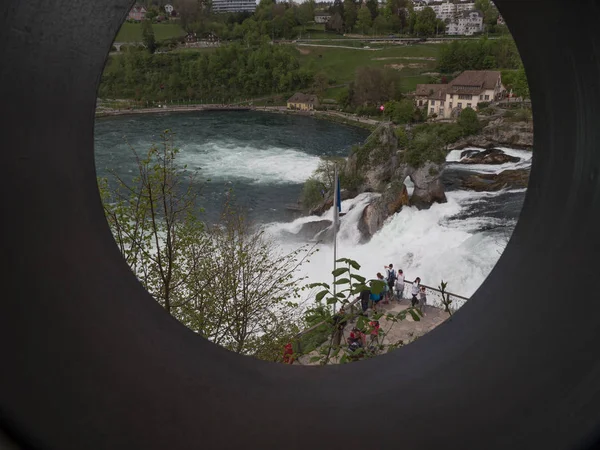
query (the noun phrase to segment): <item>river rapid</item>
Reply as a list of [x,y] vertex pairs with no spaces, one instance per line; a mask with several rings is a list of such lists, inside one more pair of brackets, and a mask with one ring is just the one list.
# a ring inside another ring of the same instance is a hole
[[[170,129],[176,134],[176,145],[181,151],[177,158],[180,164],[198,170],[198,190],[202,196],[203,220],[212,223],[217,220],[228,191],[233,188],[238,202],[257,226],[262,226],[283,251],[290,251],[308,241],[296,235],[305,222],[333,218],[331,210],[318,217],[303,217],[288,208],[297,202],[304,182],[318,166],[320,156],[347,156],[352,146],[363,141],[369,134],[364,130],[302,116],[249,112],[199,112],[137,116],[126,116],[97,119],[95,132],[97,175],[104,176],[111,170],[130,180],[136,168],[130,145],[141,154],[158,141],[161,130]],[[338,237],[338,257],[355,258],[362,266],[361,274],[371,279],[389,263],[404,270],[408,280],[419,276],[426,285],[437,286],[442,279],[448,282],[448,290],[466,297],[471,296],[494,267],[516,224],[525,195],[525,189],[478,193],[460,189],[460,172],[497,173],[508,168],[527,168],[531,163],[532,152],[503,148],[504,153],[519,157],[521,161],[497,166],[467,166],[459,164],[460,152],[454,151],[448,155],[444,178],[448,203],[433,205],[428,211],[407,208],[390,218],[369,243],[361,244],[357,226],[363,208],[374,194],[363,194],[342,203],[343,216]],[[329,243],[321,243],[319,249],[301,269],[299,275],[306,275],[310,282],[330,282],[334,251]]]

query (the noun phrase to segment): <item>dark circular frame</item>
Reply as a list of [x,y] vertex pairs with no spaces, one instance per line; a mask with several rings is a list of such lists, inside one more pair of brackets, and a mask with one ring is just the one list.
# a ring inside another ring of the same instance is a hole
[[121,257],[104,218],[95,178],[93,132],[97,88],[108,50],[131,4],[131,0],[3,0],[0,6],[0,94],[3,158],[0,184],[3,195],[2,246],[3,263],[0,320],[0,445],[16,448],[63,449],[227,449],[386,448],[435,449],[443,447],[469,449],[590,448],[596,443],[600,426],[600,305],[596,280],[600,251],[600,29],[596,26],[600,3],[590,0],[576,2],[496,0],[517,42],[530,80],[535,122],[535,154],[529,187],[521,217],[506,251],[484,284],[452,320],[406,348],[367,362],[321,368],[266,363],[232,354],[198,337],[164,312],[136,280]]

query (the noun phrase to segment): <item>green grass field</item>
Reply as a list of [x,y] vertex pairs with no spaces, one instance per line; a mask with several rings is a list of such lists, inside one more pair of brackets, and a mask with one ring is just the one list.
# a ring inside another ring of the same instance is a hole
[[[142,42],[142,29],[140,23],[124,23],[116,37],[115,42]],[[186,34],[179,24],[154,24],[153,27],[156,41],[160,41],[171,38],[183,36]]]
[[[431,44],[424,45],[400,46],[391,46],[372,51],[366,50],[324,47],[300,46],[296,47],[301,65],[317,72],[323,72],[337,84],[347,83],[353,80],[357,68],[366,66],[383,68],[387,66],[398,70],[404,77],[403,91],[407,92],[415,90],[417,84],[428,82],[428,77],[421,74],[435,71],[436,65],[436,59],[440,46]],[[327,98],[334,98],[339,94],[340,88],[331,88],[327,93]]]

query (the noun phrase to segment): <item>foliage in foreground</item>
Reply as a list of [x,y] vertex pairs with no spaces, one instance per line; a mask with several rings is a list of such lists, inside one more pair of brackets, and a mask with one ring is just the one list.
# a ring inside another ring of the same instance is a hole
[[[320,327],[300,337],[296,342],[296,357],[302,354],[315,353],[308,362],[324,365],[335,359],[340,365],[364,358],[371,358],[395,349],[406,344],[401,341],[389,343],[385,347],[382,340],[387,336],[394,325],[410,316],[416,322],[420,321],[422,314],[417,308],[411,307],[397,313],[389,313],[375,312],[368,318],[360,312],[351,299],[365,291],[375,294],[379,294],[383,292],[385,285],[384,281],[376,279],[368,280],[364,277],[356,273],[361,267],[356,261],[346,258],[341,258],[336,261],[343,266],[331,271],[334,281],[332,285],[325,283],[311,283],[308,288],[322,288],[316,295],[316,304],[306,313],[307,326],[315,326],[322,323]],[[379,329],[377,342],[370,342],[365,346],[352,352],[346,343],[342,342],[343,334],[342,329],[352,321],[357,320],[353,326],[368,337],[373,329],[373,321],[378,321],[384,319],[388,327]],[[334,314],[329,313],[329,306],[333,306]],[[344,309],[337,312],[337,303]]]
[[136,154],[139,169],[131,182],[113,176],[99,181],[106,216],[121,253],[142,284],[166,311],[198,334],[235,352],[269,360],[278,360],[282,346],[298,329],[297,303],[302,279],[295,272],[308,253],[304,248],[289,254],[281,254],[262,232],[253,229],[230,199],[224,206],[220,224],[210,227],[201,222],[197,190],[194,186],[195,174],[176,164],[178,151],[173,144],[173,135],[167,130],[161,136],[161,144],[152,147],[143,157]]

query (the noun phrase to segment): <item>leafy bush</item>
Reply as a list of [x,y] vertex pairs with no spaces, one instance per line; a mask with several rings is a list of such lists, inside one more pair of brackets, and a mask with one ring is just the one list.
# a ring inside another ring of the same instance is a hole
[[[150,100],[164,100],[164,98],[190,98],[205,101],[215,99],[228,100],[277,93],[287,93],[305,88],[312,84],[312,72],[300,66],[297,56],[288,47],[265,44],[249,48],[236,43],[215,49],[210,52],[182,52],[150,55],[146,52],[128,51],[122,55],[109,57],[103,74],[99,92],[99,98],[135,98],[138,90],[140,95]],[[264,70],[258,77],[256,68],[270,68],[278,70]]]
[[322,191],[325,189],[325,185],[320,181],[314,177],[310,177],[304,184],[304,185],[301,197],[301,203],[305,209],[310,209],[318,205],[323,199]]
[[445,162],[446,152],[446,146],[455,142],[465,135],[463,128],[457,124],[451,123],[427,123],[418,125],[412,127],[412,136],[410,139],[402,128],[398,128],[396,131],[400,143],[401,139],[405,144],[406,150],[403,154],[403,161],[415,167],[421,167],[425,162],[430,161],[439,164]]
[[396,136],[398,140],[398,147],[400,148],[404,148],[408,145],[409,141],[406,131],[404,127],[397,127],[395,131]]
[[415,111],[416,107],[412,101],[407,99],[404,99],[400,101],[392,101],[385,104],[385,108],[384,113],[393,123],[398,124],[406,124],[410,123],[415,122]]
[[356,114],[360,116],[376,116],[380,114],[382,114],[381,113],[378,107],[374,106],[358,106],[355,111]]
[[445,161],[446,152],[444,150],[444,142],[438,134],[433,130],[424,130],[419,133],[413,135],[413,139],[411,140],[407,149],[404,153],[404,161],[414,167],[420,167],[428,161],[440,164]]
[[477,113],[471,108],[467,108],[462,110],[456,123],[463,129],[464,135],[470,135],[478,133],[481,130],[482,126],[477,116]]
[[532,118],[532,113],[531,109],[526,108],[523,108],[516,110],[514,116],[515,121],[521,121],[528,122],[533,119]]
[[346,189],[350,191],[356,191],[364,182],[364,177],[359,173],[342,172],[340,175],[340,184],[341,188]]
[[475,40],[455,41],[449,44],[443,45],[440,50],[438,60],[438,68],[441,73],[450,73],[461,72],[467,70],[485,70],[494,68],[517,69],[521,64],[520,56],[514,41],[511,37],[507,36],[499,39],[490,40],[485,38]]

